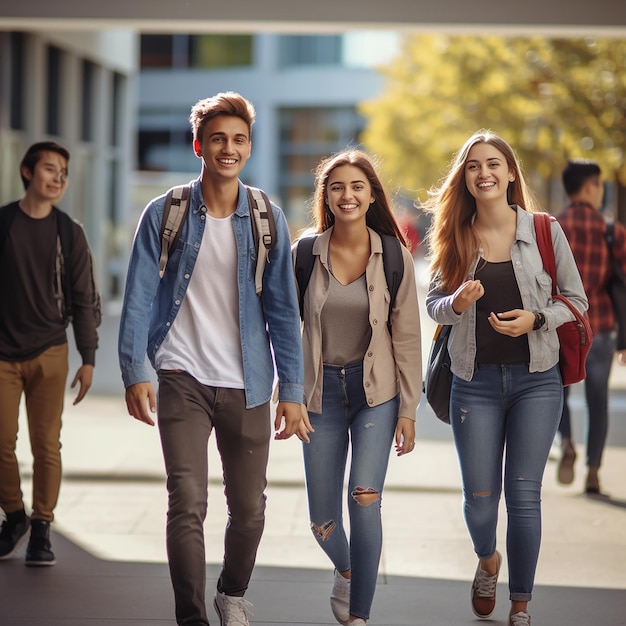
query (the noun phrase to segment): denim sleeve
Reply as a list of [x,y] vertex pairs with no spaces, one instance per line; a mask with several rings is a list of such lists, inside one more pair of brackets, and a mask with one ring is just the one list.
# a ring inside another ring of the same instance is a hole
[[279,401],[302,403],[304,395],[304,374],[299,309],[296,293],[289,232],[287,222],[281,209],[273,206],[276,228],[276,243],[269,256],[269,261],[264,271],[262,297],[264,313],[267,323],[279,380]]
[[149,204],[144,211],[140,219],[134,238],[128,267],[118,340],[118,355],[124,387],[141,382],[146,382],[150,380],[146,359],[152,309],[160,282],[158,268],[160,252],[160,229],[161,219],[159,211],[163,208],[157,201]]

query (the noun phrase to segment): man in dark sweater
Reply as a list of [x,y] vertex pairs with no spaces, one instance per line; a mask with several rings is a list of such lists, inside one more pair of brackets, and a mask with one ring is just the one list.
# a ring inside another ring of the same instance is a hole
[[[60,428],[68,369],[67,327],[71,319],[77,348],[83,360],[71,384],[80,386],[73,404],[81,402],[91,385],[98,341],[97,328],[99,319],[94,310],[95,285],[92,278],[90,250],[82,227],[54,206],[63,196],[67,187],[69,152],[56,142],[39,142],[30,147],[21,162],[20,171],[25,190],[24,198],[0,207],[0,503],[6,518],[0,530],[0,559],[9,559],[30,536],[26,554],[26,565],[54,565],[55,559],[50,542],[50,524],[53,520],[61,482]],[[18,411],[24,393],[33,459],[32,516],[26,515],[17,460],[15,453],[18,425]],[[60,231],[63,221],[71,235],[70,250],[62,249]]]

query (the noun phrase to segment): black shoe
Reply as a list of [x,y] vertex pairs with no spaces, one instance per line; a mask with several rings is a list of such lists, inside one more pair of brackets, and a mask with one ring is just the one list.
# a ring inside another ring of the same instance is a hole
[[2,526],[0,533],[0,560],[9,559],[17,552],[20,547],[28,538],[28,533],[30,529],[30,519],[26,514],[24,510],[19,511],[6,514],[6,519]]
[[51,544],[49,539],[50,531],[50,522],[42,520],[31,520],[31,534],[26,553],[25,565],[30,566],[51,566],[56,564],[55,556],[51,549]]

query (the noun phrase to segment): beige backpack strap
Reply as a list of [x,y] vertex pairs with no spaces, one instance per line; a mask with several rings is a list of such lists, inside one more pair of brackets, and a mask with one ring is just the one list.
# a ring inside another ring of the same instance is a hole
[[168,191],[164,208],[161,231],[161,253],[159,263],[159,275],[161,279],[164,274],[168,259],[170,250],[173,246],[173,242],[176,240],[180,226],[186,214],[188,208],[190,191],[189,185],[181,185],[173,188]]
[[254,241],[257,251],[257,259],[255,273],[255,286],[257,295],[262,294],[262,282],[264,269],[267,262],[269,251],[274,247],[276,235],[274,218],[270,201],[266,194],[260,189],[253,187],[248,187],[248,195]]

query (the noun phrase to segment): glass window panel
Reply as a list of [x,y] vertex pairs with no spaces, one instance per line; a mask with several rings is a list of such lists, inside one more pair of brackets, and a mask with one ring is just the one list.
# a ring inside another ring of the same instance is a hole
[[82,94],[81,111],[82,115],[81,126],[81,139],[84,141],[93,141],[93,131],[94,127],[93,120],[94,116],[95,82],[95,77],[96,69],[94,63],[84,60],[82,68]]
[[151,34],[141,36],[140,47],[140,64],[141,68],[165,68],[173,66],[172,65],[173,35],[168,35]]
[[252,36],[248,35],[199,35],[190,37],[190,67],[213,68],[252,66]]
[[280,65],[284,67],[307,65],[340,65],[342,61],[342,35],[286,35],[280,37],[279,42]]
[[25,126],[25,37],[23,33],[13,32],[10,36],[10,114],[10,128],[18,130],[24,130]]
[[61,59],[62,55],[61,50],[53,46],[48,46],[47,65],[47,96],[46,119],[46,132],[50,135],[60,135],[61,88],[62,88],[61,82],[62,78],[61,73]]

